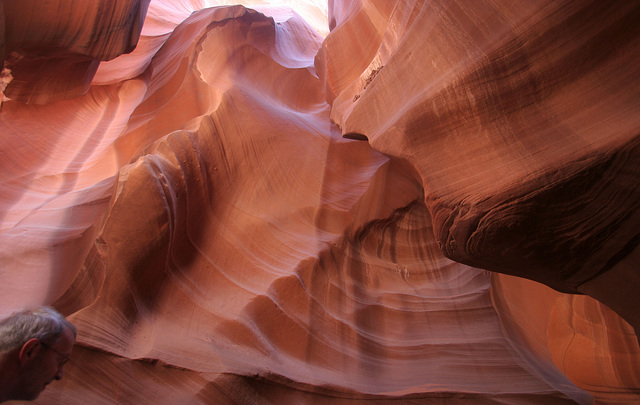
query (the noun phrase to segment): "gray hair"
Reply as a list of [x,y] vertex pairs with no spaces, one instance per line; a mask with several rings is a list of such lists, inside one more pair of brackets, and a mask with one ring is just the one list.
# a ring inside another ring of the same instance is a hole
[[60,313],[49,307],[38,307],[14,313],[7,318],[0,321],[0,353],[6,352],[21,346],[29,340],[35,338],[42,340],[53,340],[48,343],[53,344],[57,343],[64,331],[65,327],[70,329],[76,337],[77,332],[76,327],[67,320]]

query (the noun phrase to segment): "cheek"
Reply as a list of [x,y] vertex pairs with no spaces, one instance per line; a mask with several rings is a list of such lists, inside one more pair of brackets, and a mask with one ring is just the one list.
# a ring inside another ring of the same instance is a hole
[[58,363],[55,361],[50,361],[43,364],[41,371],[41,375],[42,379],[46,382],[49,382],[54,378],[58,371],[59,367],[58,368]]

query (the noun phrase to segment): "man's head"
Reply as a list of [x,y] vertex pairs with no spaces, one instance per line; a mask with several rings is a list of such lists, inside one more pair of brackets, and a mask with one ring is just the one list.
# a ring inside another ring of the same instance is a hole
[[76,337],[76,328],[59,313],[47,306],[15,313],[0,322],[0,353],[3,368],[0,373],[5,373],[7,377],[4,381],[7,387],[0,387],[4,394],[4,398],[0,400],[12,399],[33,400],[40,394],[51,381],[62,378],[63,368],[69,357]]

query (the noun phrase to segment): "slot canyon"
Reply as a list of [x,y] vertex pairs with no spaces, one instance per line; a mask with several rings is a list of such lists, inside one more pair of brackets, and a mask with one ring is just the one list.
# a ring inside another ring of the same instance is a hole
[[41,404],[551,404],[635,404],[640,397],[640,1],[412,0],[246,1],[242,6],[225,0],[0,0],[0,82],[0,316],[37,304],[53,306],[78,327],[77,340],[63,379],[50,385],[34,403]]

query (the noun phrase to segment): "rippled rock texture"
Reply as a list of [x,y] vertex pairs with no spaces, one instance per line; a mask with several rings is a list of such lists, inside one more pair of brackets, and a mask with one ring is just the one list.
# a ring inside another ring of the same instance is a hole
[[[78,404],[145,403],[330,404],[383,403],[477,403],[481,404],[630,403],[640,402],[640,233],[640,63],[640,2],[558,2],[335,0],[328,3],[328,35],[287,8],[176,0],[95,2],[60,0],[36,6],[30,1],[0,3],[4,95],[0,112],[0,299],[3,315],[26,305],[52,304],[79,326],[78,343],[63,380],[52,385],[37,402]],[[320,3],[306,3],[307,16],[324,17]]]

